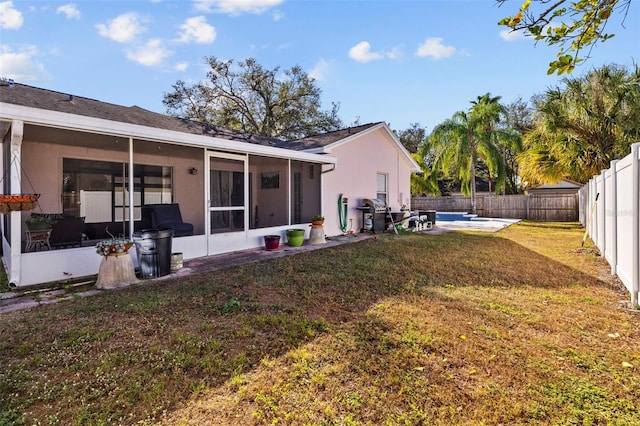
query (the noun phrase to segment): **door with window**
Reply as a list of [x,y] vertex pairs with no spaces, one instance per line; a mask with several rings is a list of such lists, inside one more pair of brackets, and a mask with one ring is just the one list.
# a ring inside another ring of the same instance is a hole
[[246,238],[246,230],[248,226],[247,205],[247,161],[246,156],[223,153],[209,153],[208,186],[209,203],[208,218],[210,241],[209,254],[243,248]]

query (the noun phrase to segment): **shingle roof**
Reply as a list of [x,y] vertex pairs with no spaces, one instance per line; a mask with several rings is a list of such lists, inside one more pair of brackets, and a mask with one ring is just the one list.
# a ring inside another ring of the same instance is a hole
[[381,122],[376,122],[347,128],[319,135],[304,138],[289,142],[287,146],[291,149],[302,150],[317,148],[321,148],[361,132],[377,125],[381,124]]
[[288,147],[286,142],[279,139],[235,131],[227,128],[209,125],[153,112],[136,106],[127,107],[99,101],[92,99],[35,87],[18,83],[10,83],[3,80],[0,84],[0,102],[47,110],[138,125],[218,138],[276,147]]

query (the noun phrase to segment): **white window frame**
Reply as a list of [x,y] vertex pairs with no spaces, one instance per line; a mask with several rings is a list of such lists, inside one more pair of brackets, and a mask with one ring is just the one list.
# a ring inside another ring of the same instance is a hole
[[[384,201],[385,205],[388,203],[388,173],[378,172],[376,174],[376,198]],[[383,183],[384,187],[385,188],[381,188],[381,183]],[[382,178],[385,182],[381,182]]]

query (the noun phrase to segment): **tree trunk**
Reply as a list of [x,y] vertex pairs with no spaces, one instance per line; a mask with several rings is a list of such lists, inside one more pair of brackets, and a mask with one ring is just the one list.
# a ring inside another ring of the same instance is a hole
[[470,180],[471,196],[471,214],[476,214],[476,178],[475,180],[476,172],[476,167],[475,156],[472,152],[470,164],[471,163],[470,177],[471,181]]

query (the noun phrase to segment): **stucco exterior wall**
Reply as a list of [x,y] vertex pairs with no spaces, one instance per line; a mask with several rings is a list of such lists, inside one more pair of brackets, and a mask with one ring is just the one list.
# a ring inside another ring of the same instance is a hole
[[337,146],[329,153],[339,159],[334,171],[323,174],[323,210],[325,217],[325,234],[329,236],[341,234],[338,212],[338,199],[340,195],[348,198],[348,211],[347,226],[358,232],[362,226],[362,212],[356,208],[361,206],[363,198],[371,199],[376,198],[376,179],[377,173],[387,173],[387,202],[392,211],[399,211],[402,205],[410,206],[410,187],[411,165],[390,135],[383,128],[363,135]]

